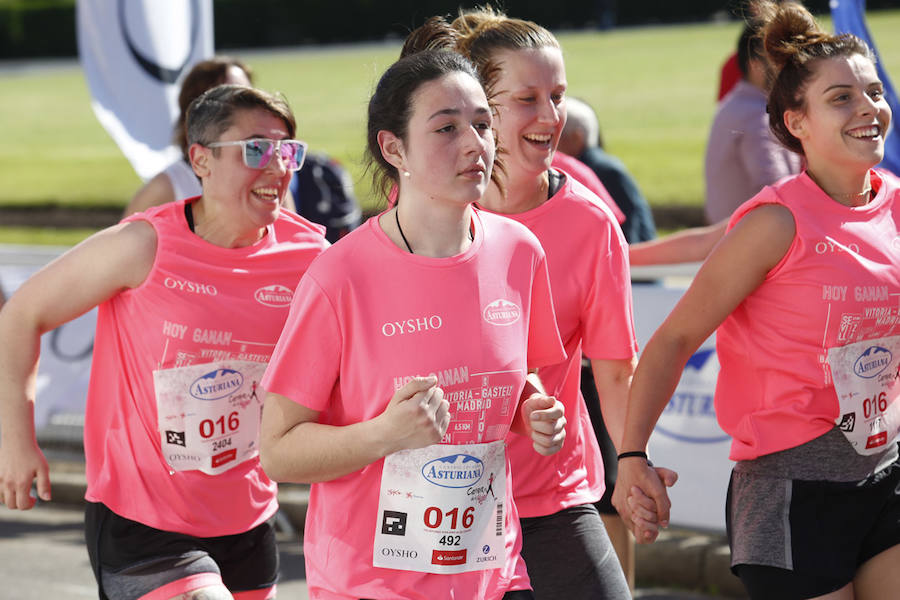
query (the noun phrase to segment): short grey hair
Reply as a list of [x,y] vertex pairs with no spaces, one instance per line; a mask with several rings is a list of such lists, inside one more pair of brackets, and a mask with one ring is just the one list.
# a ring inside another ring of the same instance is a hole
[[591,148],[599,145],[599,127],[598,120],[594,111],[587,103],[575,97],[570,96],[566,98],[567,120],[565,125],[565,129],[580,130],[584,133],[586,147]]

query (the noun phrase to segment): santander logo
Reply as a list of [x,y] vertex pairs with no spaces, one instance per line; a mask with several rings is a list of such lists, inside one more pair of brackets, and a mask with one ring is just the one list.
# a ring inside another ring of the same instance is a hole
[[503,326],[512,324],[518,321],[521,315],[521,310],[519,306],[513,302],[502,299],[497,299],[487,305],[483,311],[483,319],[490,324]]
[[257,289],[254,295],[255,300],[261,304],[271,307],[285,307],[290,306],[293,295],[293,290],[285,286],[278,284],[273,284]]

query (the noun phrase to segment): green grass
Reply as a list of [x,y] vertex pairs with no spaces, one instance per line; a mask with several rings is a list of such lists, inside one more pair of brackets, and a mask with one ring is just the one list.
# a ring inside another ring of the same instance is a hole
[[[735,43],[740,24],[708,24],[622,29],[606,33],[571,32],[558,35],[565,52],[570,93],[586,100],[597,108],[608,150],[621,157],[636,177],[652,205],[703,203],[703,154],[715,104],[719,67]],[[83,206],[125,204],[141,182],[93,115],[86,83],[77,66],[30,72],[0,74],[0,130],[8,143],[0,146],[0,204],[54,203]],[[398,43],[361,45],[347,48],[300,49],[273,54],[244,52],[242,56],[255,68],[259,87],[284,93],[298,117],[298,135],[314,149],[337,157],[353,174],[360,200],[367,208],[373,204],[368,181],[362,177],[366,102],[379,75],[397,57]],[[900,10],[870,12],[867,20],[895,85],[900,85]]]
[[34,227],[0,227],[0,243],[7,244],[17,244],[26,245],[30,244],[72,246],[80,242],[95,232],[93,229],[80,228],[66,229]]

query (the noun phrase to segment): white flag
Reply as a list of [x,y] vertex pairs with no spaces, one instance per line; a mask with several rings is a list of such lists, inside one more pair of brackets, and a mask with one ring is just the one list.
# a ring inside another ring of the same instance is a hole
[[213,33],[212,0],[77,0],[77,24],[79,55],[92,97],[92,107],[98,119],[123,152],[141,178],[149,179],[180,156],[180,149],[173,145],[173,127],[178,115],[177,99],[182,79],[195,63],[212,56],[214,47]]

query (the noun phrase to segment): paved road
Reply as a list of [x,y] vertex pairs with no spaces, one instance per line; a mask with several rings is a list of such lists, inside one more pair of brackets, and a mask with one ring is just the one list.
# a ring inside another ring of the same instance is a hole
[[[95,584],[83,542],[83,513],[77,506],[44,504],[30,511],[10,511],[0,506],[0,600],[84,600],[97,598]],[[283,599],[308,600],[301,548],[295,536],[287,533],[279,535],[282,571],[282,580],[279,584],[279,597]],[[641,600],[710,600],[714,597],[663,589],[639,589],[635,597]]]
[[[57,507],[43,505],[29,511],[12,511],[0,506],[0,600],[84,600],[97,598],[96,586],[83,542],[83,511],[71,505]],[[293,536],[282,535],[279,540],[282,569],[282,580],[279,584],[279,597],[297,600],[306,600],[308,597],[300,545]]]

